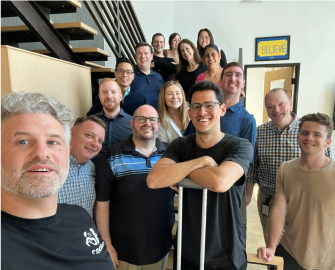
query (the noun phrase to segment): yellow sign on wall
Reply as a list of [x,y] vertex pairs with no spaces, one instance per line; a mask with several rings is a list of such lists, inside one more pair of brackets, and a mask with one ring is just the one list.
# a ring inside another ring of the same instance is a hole
[[256,50],[255,61],[274,60],[280,60],[289,59],[289,53],[290,39],[289,35],[284,37],[280,37],[260,38],[256,38]]

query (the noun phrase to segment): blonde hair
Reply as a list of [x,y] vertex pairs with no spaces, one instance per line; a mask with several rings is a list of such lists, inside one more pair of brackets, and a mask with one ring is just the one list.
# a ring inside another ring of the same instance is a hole
[[159,94],[158,103],[158,113],[160,121],[161,126],[166,129],[168,129],[168,123],[167,119],[168,113],[168,106],[166,105],[165,98],[165,93],[167,88],[173,85],[177,86],[181,91],[183,97],[183,101],[182,104],[179,109],[181,114],[182,122],[183,129],[186,129],[187,125],[188,125],[189,121],[187,113],[188,108],[186,99],[184,91],[180,83],[176,81],[171,80],[171,81],[166,82],[162,87]]

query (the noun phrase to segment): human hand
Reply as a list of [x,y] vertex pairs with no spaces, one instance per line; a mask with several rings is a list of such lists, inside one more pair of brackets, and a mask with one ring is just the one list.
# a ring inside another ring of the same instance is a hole
[[264,262],[270,262],[274,257],[275,249],[268,248],[264,247],[260,247],[259,249],[258,247],[257,253],[257,257],[264,260],[262,261]]
[[170,186],[170,188],[174,190],[178,193],[179,192],[179,188],[177,183],[175,184]]
[[204,161],[204,167],[217,167],[218,165],[215,160],[212,157],[206,156],[203,157]]
[[118,266],[119,265],[117,253],[115,249],[112,245],[106,245],[107,249],[108,253],[109,252],[114,268],[116,270],[116,266]]
[[250,204],[252,196],[252,192],[250,195],[246,194],[246,199],[245,197],[246,202],[246,206],[248,206]]

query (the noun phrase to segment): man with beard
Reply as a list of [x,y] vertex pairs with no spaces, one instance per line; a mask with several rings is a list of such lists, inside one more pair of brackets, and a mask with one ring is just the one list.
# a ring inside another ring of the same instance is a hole
[[98,155],[91,160],[97,168],[100,159],[110,146],[119,141],[124,140],[131,134],[131,129],[129,125],[130,120],[132,119],[131,116],[124,112],[120,105],[122,98],[122,94],[121,89],[119,85],[114,79],[109,78],[105,78],[100,82],[99,89],[99,98],[101,103],[104,109],[99,113],[92,115],[99,118],[106,124],[105,139],[103,143],[102,148]]
[[2,258],[1,265],[2,269],[70,269],[87,270],[95,268],[108,270],[113,269],[112,263],[99,233],[88,213],[79,206],[63,204],[57,204],[57,195],[67,176],[69,164],[69,150],[72,116],[69,109],[52,98],[38,93],[23,92],[19,93],[10,92],[1,99],[1,211],[1,231]]
[[96,215],[97,227],[101,233],[116,269],[142,270],[158,270],[165,269],[167,261],[167,256],[172,244],[172,227],[174,223],[174,210],[173,205],[174,191],[168,187],[155,190],[149,189],[146,183],[146,178],[151,168],[161,157],[166,149],[165,144],[158,140],[159,119],[156,110],[149,105],[142,105],[136,110],[130,123],[133,133],[127,140],[117,143],[110,147],[101,160],[98,167],[96,181],[96,192],[97,196]]

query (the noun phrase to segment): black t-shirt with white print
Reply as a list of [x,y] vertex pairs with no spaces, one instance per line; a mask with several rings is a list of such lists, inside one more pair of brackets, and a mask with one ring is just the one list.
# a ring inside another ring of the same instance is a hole
[[93,221],[87,212],[81,207],[73,205],[62,204],[58,204],[57,213],[52,216],[40,219],[26,219],[13,216],[5,212],[1,212],[1,268],[8,270],[16,270],[20,269],[31,270],[42,269],[65,270],[63,269],[86,270],[96,269],[103,270],[113,270],[114,268],[104,242]]

